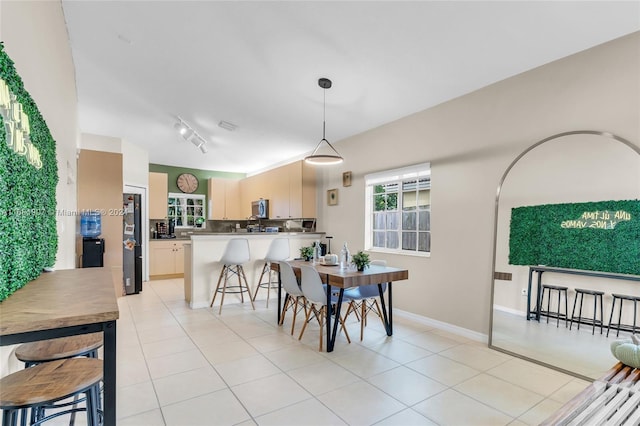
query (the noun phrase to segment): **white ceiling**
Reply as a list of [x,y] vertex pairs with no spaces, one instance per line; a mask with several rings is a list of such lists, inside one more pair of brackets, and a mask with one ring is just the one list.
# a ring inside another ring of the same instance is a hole
[[[567,2],[397,1],[364,2],[126,1],[63,1],[76,72],[81,132],[122,138],[149,151],[149,162],[202,169],[251,173],[300,156],[311,151],[322,137],[323,98],[325,94],[327,137],[340,151],[340,140],[467,93],[538,66],[640,29],[640,3],[636,1]],[[180,138],[174,126],[179,115],[205,139],[210,151],[203,155],[195,146]],[[333,87],[324,93],[316,82],[321,76],[333,80]],[[217,126],[222,119],[239,126],[233,133]]]

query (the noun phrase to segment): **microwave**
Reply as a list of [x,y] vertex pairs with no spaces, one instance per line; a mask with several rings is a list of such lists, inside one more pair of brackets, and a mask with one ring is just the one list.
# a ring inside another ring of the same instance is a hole
[[260,200],[251,202],[251,206],[252,216],[255,216],[256,218],[267,219],[269,218],[269,200],[261,199]]

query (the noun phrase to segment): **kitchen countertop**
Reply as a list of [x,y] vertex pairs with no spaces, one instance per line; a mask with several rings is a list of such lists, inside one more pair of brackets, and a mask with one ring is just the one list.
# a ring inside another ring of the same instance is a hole
[[270,236],[279,235],[283,236],[304,235],[320,235],[324,236],[326,232],[277,232],[279,233],[271,232],[221,232],[217,233],[213,232],[195,232],[186,236],[176,236],[176,238],[172,238],[150,239],[150,242],[157,241],[189,241],[193,237],[229,236],[248,237],[262,236],[266,235]]

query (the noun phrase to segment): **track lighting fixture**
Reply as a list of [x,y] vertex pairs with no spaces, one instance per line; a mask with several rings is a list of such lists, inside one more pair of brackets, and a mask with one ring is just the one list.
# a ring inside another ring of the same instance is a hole
[[[329,89],[332,85],[331,79],[323,78],[318,79],[318,85],[325,90],[323,98],[323,137],[317,145],[311,155],[305,157],[305,162],[315,165],[330,165],[342,163],[343,158],[325,137],[326,94],[326,89]],[[332,150],[327,153],[318,152],[324,142]]]
[[208,149],[206,145],[206,140],[202,137],[190,126],[182,119],[177,116],[178,122],[174,123],[174,127],[185,140],[190,142],[199,149],[204,154],[208,152]]

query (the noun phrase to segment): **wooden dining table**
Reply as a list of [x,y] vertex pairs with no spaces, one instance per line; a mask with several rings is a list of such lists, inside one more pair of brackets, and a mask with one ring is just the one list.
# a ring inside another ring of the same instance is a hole
[[103,355],[104,425],[115,426],[116,422],[116,320],[120,317],[113,282],[112,271],[107,268],[85,268],[55,271],[44,273],[18,290],[0,303],[0,346],[99,332],[103,332]]
[[[323,282],[327,284],[327,305],[326,340],[327,353],[333,351],[338,328],[338,321],[332,321],[332,314],[339,319],[345,289],[365,285],[377,285],[380,295],[383,318],[387,335],[391,336],[393,332],[392,293],[392,282],[408,279],[408,270],[389,266],[371,265],[361,272],[354,269],[341,269],[339,265],[327,265],[300,260],[287,261],[292,267],[296,276],[300,278],[300,265],[311,266],[317,270]],[[279,272],[279,266],[278,262],[271,262],[271,268],[278,272],[278,304],[277,320],[280,324],[282,304],[282,287]],[[334,292],[333,287],[338,289],[338,300],[335,306],[335,313],[332,309],[331,297]],[[388,282],[387,299],[385,303],[382,284]]]

